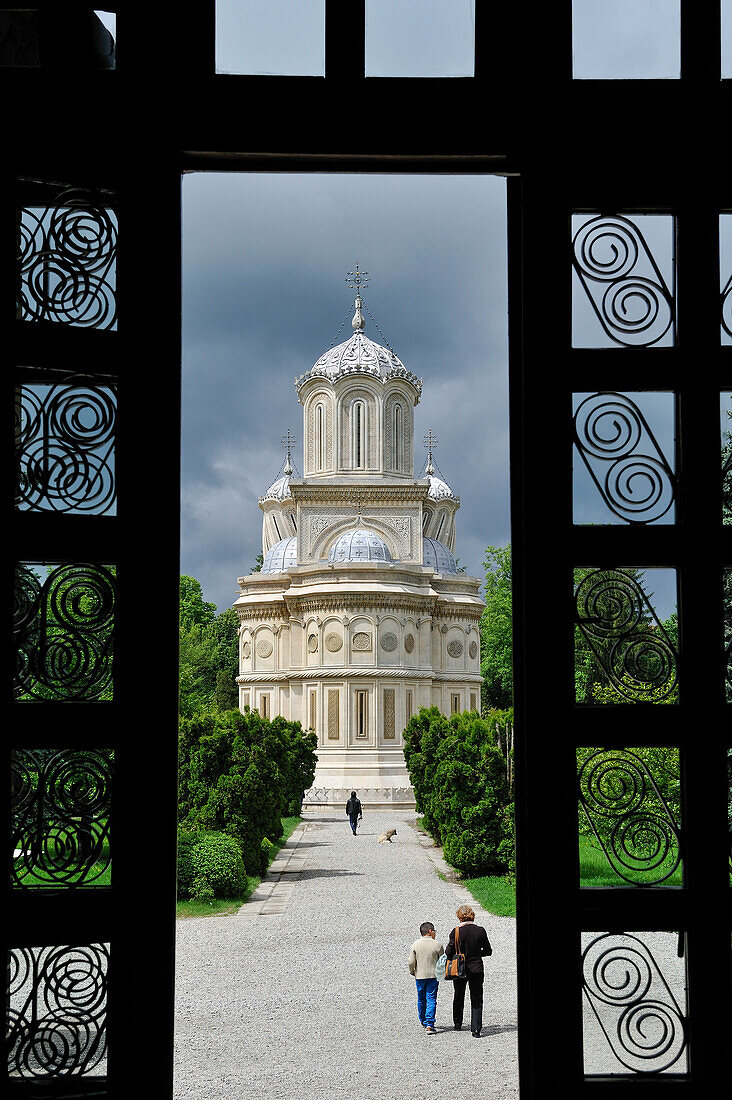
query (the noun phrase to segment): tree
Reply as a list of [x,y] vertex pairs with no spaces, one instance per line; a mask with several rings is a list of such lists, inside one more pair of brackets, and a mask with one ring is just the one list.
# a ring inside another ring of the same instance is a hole
[[238,691],[236,680],[238,673],[238,639],[239,621],[235,610],[231,608],[217,614],[215,605],[204,600],[200,583],[193,577],[181,576],[180,593],[179,664],[179,707],[181,715],[189,719],[200,711],[206,711],[212,708],[221,712],[238,707]]
[[202,829],[225,833],[240,843],[247,873],[258,876],[267,866],[262,840],[277,841],[282,835],[281,816],[299,812],[304,790],[311,785],[315,767],[316,735],[302,730],[299,722],[289,722],[279,717],[270,722],[254,711],[244,715],[237,711],[223,713],[199,711],[193,718],[181,719],[179,729],[179,823],[186,829]]
[[483,678],[483,708],[507,709],[513,705],[512,622],[512,574],[511,549],[510,544],[501,548],[488,545],[484,564],[486,572],[485,587],[486,606],[480,621],[481,645],[481,671]]
[[424,825],[439,844],[443,844],[446,860],[468,876],[501,873],[514,868],[513,808],[504,755],[496,743],[496,726],[473,712],[452,715],[448,720],[436,707],[421,709],[409,722],[404,732],[404,755],[415,792],[418,811],[422,812]]

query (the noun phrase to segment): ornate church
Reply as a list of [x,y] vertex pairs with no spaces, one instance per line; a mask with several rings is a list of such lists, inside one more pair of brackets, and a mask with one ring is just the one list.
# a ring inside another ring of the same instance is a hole
[[259,500],[263,521],[261,570],[240,579],[236,607],[240,620],[240,709],[257,709],[262,716],[280,715],[317,731],[317,767],[313,787],[305,794],[305,806],[343,804],[355,789],[365,807],[414,806],[414,797],[402,752],[402,730],[419,707],[436,705],[444,714],[480,709],[480,581],[458,571],[455,558],[455,516],[461,501],[434,469],[432,432],[426,437],[427,461],[421,477],[414,474],[414,409],[420,398],[423,381],[407,370],[395,353],[366,336],[361,288],[368,278],[357,269],[350,279],[356,294],[351,338],[326,351],[294,384],[303,410],[303,477],[294,470],[291,453],[294,442],[288,429],[284,469]]

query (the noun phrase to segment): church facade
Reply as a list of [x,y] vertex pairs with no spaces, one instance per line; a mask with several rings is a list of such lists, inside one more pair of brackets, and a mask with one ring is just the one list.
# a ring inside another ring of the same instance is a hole
[[414,474],[414,409],[420,398],[423,381],[407,370],[394,352],[364,335],[363,300],[357,292],[351,338],[326,352],[295,384],[303,412],[303,476],[296,476],[291,461],[289,432],[284,470],[258,502],[263,512],[262,569],[238,580],[240,709],[256,709],[264,716],[281,715],[317,731],[317,773],[304,805],[342,805],[355,788],[364,806],[415,805],[402,750],[402,730],[419,707],[435,705],[444,713],[480,709],[480,580],[459,573],[455,561],[455,516],[461,501],[434,469],[430,432],[428,462],[421,477]]

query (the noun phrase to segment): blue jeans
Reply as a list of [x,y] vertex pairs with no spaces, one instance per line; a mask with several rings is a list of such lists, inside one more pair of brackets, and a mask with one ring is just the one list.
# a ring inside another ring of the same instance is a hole
[[420,1023],[426,1026],[434,1027],[436,1013],[437,995],[439,983],[435,977],[425,979],[415,979],[417,992],[417,1010]]
[[354,835],[356,834],[358,819],[358,814],[354,815],[349,815],[351,828]]

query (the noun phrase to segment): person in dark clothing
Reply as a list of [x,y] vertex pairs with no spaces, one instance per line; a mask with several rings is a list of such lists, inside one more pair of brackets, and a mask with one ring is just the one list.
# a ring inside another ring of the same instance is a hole
[[483,992],[484,973],[483,958],[492,954],[492,950],[485,928],[474,924],[475,914],[470,906],[461,905],[455,913],[460,923],[457,928],[451,931],[446,951],[447,958],[451,959],[456,953],[455,933],[458,932],[459,952],[465,955],[466,977],[453,979],[453,1022],[455,1030],[460,1030],[462,1026],[466,986],[470,988],[471,1018],[471,1033],[473,1037],[480,1037],[482,1026]]
[[353,835],[356,835],[358,821],[362,819],[362,808],[360,800],[358,799],[355,791],[352,791],[349,799],[346,805],[346,814],[349,818]]

